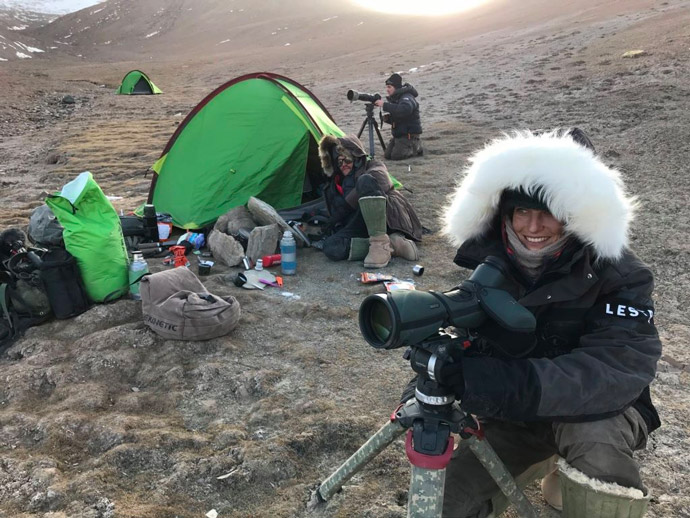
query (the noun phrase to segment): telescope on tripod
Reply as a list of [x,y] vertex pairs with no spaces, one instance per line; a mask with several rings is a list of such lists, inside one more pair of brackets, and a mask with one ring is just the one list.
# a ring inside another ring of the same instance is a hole
[[367,94],[358,92],[354,90],[348,90],[347,97],[350,102],[357,101],[363,101],[367,103],[365,106],[366,112],[365,118],[356,136],[360,139],[365,127],[368,128],[369,154],[372,158],[375,156],[374,137],[374,130],[377,135],[382,148],[385,152],[386,147],[380,131],[379,125],[373,115],[375,106],[374,103],[382,98],[380,94]]
[[317,488],[315,502],[326,502],[353,476],[397,438],[406,433],[405,448],[412,470],[408,499],[408,518],[440,518],[442,514],[445,472],[454,448],[454,433],[469,443],[469,447],[491,476],[510,503],[514,505],[522,518],[537,518],[536,512],[485,438],[477,420],[463,410],[451,387],[444,383],[442,367],[455,363],[478,336],[474,330],[489,321],[516,335],[520,344],[530,342],[523,337],[532,336],[536,325],[535,317],[506,291],[509,286],[503,262],[495,257],[488,257],[467,280],[454,289],[444,293],[409,290],[368,296],[361,304],[359,314],[360,330],[366,341],[375,348],[384,349],[408,348],[404,355],[417,375],[415,397],[398,407],[390,417],[389,421]]

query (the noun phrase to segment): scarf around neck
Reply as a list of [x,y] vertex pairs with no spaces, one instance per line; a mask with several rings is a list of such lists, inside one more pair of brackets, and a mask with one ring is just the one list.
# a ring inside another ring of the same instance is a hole
[[539,278],[543,271],[547,261],[552,258],[557,258],[564,248],[568,237],[564,234],[555,242],[539,250],[530,250],[521,242],[517,234],[513,228],[511,218],[506,216],[504,223],[507,244],[521,270],[529,280],[533,283]]

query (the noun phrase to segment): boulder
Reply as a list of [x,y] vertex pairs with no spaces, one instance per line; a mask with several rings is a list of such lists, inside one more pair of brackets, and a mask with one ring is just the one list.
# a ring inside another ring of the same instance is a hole
[[214,229],[210,234],[208,240],[208,245],[215,259],[227,266],[235,266],[241,263],[245,254],[242,245],[232,237],[224,233]]
[[278,245],[282,232],[276,223],[271,225],[261,226],[253,229],[249,237],[247,249],[247,256],[254,262],[265,255],[270,255],[276,253]]

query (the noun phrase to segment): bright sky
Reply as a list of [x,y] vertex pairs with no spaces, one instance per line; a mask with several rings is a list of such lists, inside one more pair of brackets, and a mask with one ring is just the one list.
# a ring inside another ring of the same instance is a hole
[[104,0],[0,0],[0,7],[9,8],[18,7],[39,12],[48,13],[63,14],[76,11],[95,4],[99,3]]
[[371,10],[393,14],[419,15],[434,16],[461,12],[480,5],[487,2],[489,0],[377,0],[353,0],[353,2]]

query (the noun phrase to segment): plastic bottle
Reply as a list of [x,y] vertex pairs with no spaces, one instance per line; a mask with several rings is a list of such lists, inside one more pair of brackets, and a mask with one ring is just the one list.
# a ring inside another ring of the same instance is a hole
[[133,252],[133,259],[129,266],[130,297],[135,300],[141,300],[140,289],[140,281],[144,274],[148,273],[149,271],[148,265],[141,252]]
[[296,243],[291,231],[285,231],[280,242],[281,258],[281,270],[284,275],[294,275],[296,272]]
[[268,267],[280,264],[281,262],[281,254],[274,254],[272,255],[267,255],[262,257],[262,262],[264,267]]

